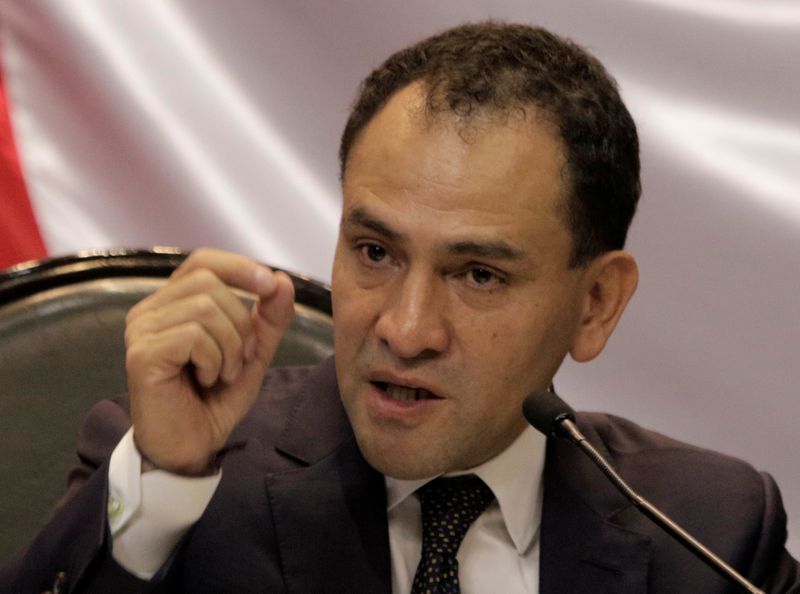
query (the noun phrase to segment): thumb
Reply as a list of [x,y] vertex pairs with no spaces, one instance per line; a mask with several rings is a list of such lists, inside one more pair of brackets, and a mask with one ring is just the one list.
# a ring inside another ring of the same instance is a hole
[[254,306],[252,312],[256,341],[254,358],[266,366],[270,363],[285,332],[293,320],[294,314],[294,288],[290,278],[285,272],[275,272],[276,287],[269,296],[260,298]]

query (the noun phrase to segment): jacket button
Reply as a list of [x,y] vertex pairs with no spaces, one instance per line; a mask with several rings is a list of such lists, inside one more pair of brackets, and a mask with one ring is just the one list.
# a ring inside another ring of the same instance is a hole
[[54,583],[52,589],[52,594],[66,594],[66,573],[63,571],[59,571],[56,575]]

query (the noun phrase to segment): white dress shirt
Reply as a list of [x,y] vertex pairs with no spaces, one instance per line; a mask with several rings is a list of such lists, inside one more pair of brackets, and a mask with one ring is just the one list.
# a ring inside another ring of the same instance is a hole
[[[543,495],[542,477],[546,438],[528,426],[513,443],[497,457],[467,472],[478,475],[492,490],[496,499],[476,521],[467,533],[457,555],[462,594],[468,594],[500,591],[509,594],[538,592],[539,558],[539,533]],[[131,429],[114,449],[110,462],[108,516],[113,543],[112,556],[128,571],[143,579],[150,579],[168,558],[174,546],[205,510],[221,478],[221,473],[209,477],[187,478],[156,470],[140,474],[141,458],[134,444]],[[387,507],[389,522],[393,592],[409,592],[421,551],[421,523],[419,502],[412,492],[430,480],[403,481],[387,477]]]
[[[505,594],[537,594],[539,579],[539,534],[543,497],[542,475],[545,458],[545,436],[527,426],[517,439],[497,457],[464,473],[453,473],[447,475],[476,474],[492,489],[496,499],[475,521],[467,532],[457,553],[461,594],[501,592]],[[387,477],[387,503],[391,552],[393,593],[410,592],[415,572],[421,553],[422,530],[419,500],[412,493],[431,479],[404,481]]]

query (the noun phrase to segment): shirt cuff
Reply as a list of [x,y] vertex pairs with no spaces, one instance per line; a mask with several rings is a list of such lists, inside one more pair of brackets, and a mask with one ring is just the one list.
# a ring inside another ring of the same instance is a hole
[[141,474],[141,457],[135,445],[132,427],[117,445],[110,459],[109,474],[108,520],[113,542],[112,554],[115,560],[128,571],[142,579],[150,579],[168,559],[172,550],[186,532],[203,514],[221,479],[221,472],[207,477],[184,477],[158,469]]

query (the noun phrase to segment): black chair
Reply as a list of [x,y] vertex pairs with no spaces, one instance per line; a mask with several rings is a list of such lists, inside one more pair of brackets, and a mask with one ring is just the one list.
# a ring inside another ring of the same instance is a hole
[[[161,286],[187,254],[175,249],[157,249],[152,251],[112,250],[38,261],[0,272],[0,481],[0,565],[37,533],[66,487],[65,478],[76,461],[74,449],[84,416],[96,401],[123,393],[125,389],[123,322],[128,308]],[[296,291],[296,315],[280,346],[272,365],[313,364],[333,353],[330,291],[327,286],[290,272]],[[253,302],[244,292],[241,298]]]

